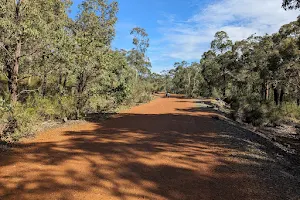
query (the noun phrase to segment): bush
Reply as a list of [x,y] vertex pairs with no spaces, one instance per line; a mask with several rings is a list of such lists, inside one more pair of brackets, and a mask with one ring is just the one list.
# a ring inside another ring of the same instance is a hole
[[259,96],[253,95],[249,95],[251,96],[241,97],[233,97],[230,99],[232,111],[232,116],[235,120],[242,121],[247,123],[251,123],[256,126],[263,125],[261,124],[267,123],[266,117],[268,112],[268,107],[266,104],[262,104],[259,100]]
[[286,117],[287,118],[291,119],[300,120],[300,107],[295,103],[286,103],[282,105],[281,110],[282,115]]
[[12,108],[8,101],[0,97],[0,141],[8,141],[8,136],[15,128],[15,123],[13,123],[12,114]]
[[296,103],[291,103],[287,102],[280,106],[276,106],[273,101],[261,102],[258,95],[251,95],[244,97],[235,97],[231,98],[232,117],[236,120],[241,121],[252,124],[256,126],[264,125],[266,124],[273,125],[281,123],[284,121],[295,121],[300,120],[300,107],[295,104]]
[[[76,119],[77,115],[77,111],[76,104],[77,106],[76,96],[63,96],[59,95],[42,97],[37,94],[30,94],[26,96],[12,108],[8,102],[0,98],[0,140],[8,142],[13,142],[17,141],[21,138],[31,135],[37,131],[38,125],[47,120],[58,120],[60,121],[65,118],[72,119]],[[146,82],[141,80],[139,84],[136,84],[131,87],[126,87],[122,85],[118,87],[109,95],[108,94],[102,95],[85,95],[86,98],[80,112],[84,114],[106,112],[115,112],[118,108],[125,107],[139,103],[149,102],[152,98],[151,92],[152,90],[152,85]]]
[[14,132],[10,133],[10,139],[13,141],[17,141],[23,137],[30,136],[28,135],[33,135],[34,133],[37,129],[36,125],[42,122],[44,119],[40,116],[35,107],[30,107],[24,106],[20,104],[18,104],[14,107],[12,119],[12,123],[16,123],[15,128],[16,128]]
[[42,120],[53,120],[62,119],[66,117],[69,118],[74,118],[75,114],[75,98],[70,96],[59,96],[59,95],[52,97],[42,97],[35,95],[30,97],[29,97],[26,102],[26,103],[22,105],[28,108],[34,108],[35,112],[39,115]]
[[61,120],[65,117],[69,118],[74,118],[75,114],[75,107],[74,98],[66,96],[62,97],[57,96],[53,97],[47,97],[43,98],[36,95],[31,95],[23,104],[17,103],[13,108],[6,103],[6,106],[4,106],[3,100],[0,99],[1,117],[0,127],[2,128],[1,140],[7,142],[13,142],[17,141],[21,138],[29,135],[33,135],[37,130],[38,125],[44,121],[51,120]]
[[87,113],[99,113],[107,111],[112,111],[115,109],[116,105],[115,101],[116,101],[114,96],[108,96],[96,95],[92,95],[94,96],[90,97],[85,107],[84,108],[84,112]]
[[215,88],[213,88],[212,93],[212,97],[215,98],[220,98],[222,96],[220,91]]

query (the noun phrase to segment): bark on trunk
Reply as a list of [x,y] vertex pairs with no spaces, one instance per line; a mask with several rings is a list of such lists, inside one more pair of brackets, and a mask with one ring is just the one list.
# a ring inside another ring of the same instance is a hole
[[225,67],[223,67],[223,85],[224,83],[223,90],[223,97],[226,97],[226,78],[225,71]]
[[78,81],[77,88],[77,100],[76,107],[77,119],[79,119],[81,114],[81,110],[84,105],[83,93],[86,87],[87,80],[88,78],[86,74],[84,73],[82,73],[78,76],[77,81]]
[[265,100],[265,90],[266,92],[265,88],[265,86],[264,82],[261,86],[261,101]]
[[58,86],[59,88],[61,86],[62,82],[62,71],[60,69],[59,73]]
[[262,84],[262,99],[266,101],[269,100],[269,84],[266,82]]
[[196,80],[198,73],[198,71],[196,71],[193,82],[192,95],[195,91],[196,87]]
[[43,75],[42,90],[42,96],[45,97],[46,95],[46,91],[47,87],[46,89],[47,81],[47,74],[45,71]]
[[286,89],[282,88],[280,94],[280,98],[279,99],[280,105],[282,105],[284,98],[285,90]]
[[19,61],[21,53],[21,43],[22,42],[18,41],[16,46],[14,62],[10,69],[11,75],[9,83],[10,83],[10,87],[11,99],[11,103],[13,103],[13,104],[17,102],[18,82],[19,63]]
[[[19,37],[20,36],[16,36],[18,37],[17,42],[15,47],[14,58],[13,63],[12,63],[8,66],[9,76],[9,86],[11,97],[11,103],[14,104],[18,101],[17,100],[18,94],[17,95],[18,89],[18,76],[21,52],[21,41]],[[16,25],[19,26],[20,22],[20,8],[22,1],[20,0],[18,1],[16,1],[15,18]]]
[[279,93],[277,88],[274,88],[274,101],[277,106],[279,103]]
[[63,84],[63,88],[66,88],[67,80],[68,77],[68,73],[66,73],[64,79]]
[[268,100],[269,100],[269,85],[270,84],[266,83],[266,94],[265,99]]
[[191,78],[189,72],[188,75],[188,84],[187,91],[186,92],[188,96],[191,96],[191,89],[190,91],[191,83]]
[[204,79],[208,87],[209,93],[208,97],[209,96],[213,96],[212,95],[213,90],[212,85],[208,79],[204,77]]
[[[41,89],[42,89],[41,93],[42,97],[45,97],[46,93],[47,76],[47,74],[46,70],[44,70],[43,75],[42,85]],[[45,53],[44,51],[42,58],[42,63],[44,67],[45,65]]]

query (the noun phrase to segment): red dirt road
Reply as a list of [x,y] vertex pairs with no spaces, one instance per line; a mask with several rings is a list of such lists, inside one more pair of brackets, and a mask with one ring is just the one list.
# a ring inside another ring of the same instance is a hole
[[196,100],[189,100],[177,98],[159,98],[148,104],[142,105],[120,114],[107,121],[96,123],[84,123],[64,128],[55,129],[39,135],[36,139],[25,142],[11,152],[1,153],[0,158],[0,199],[31,199],[53,199],[70,200],[77,199],[100,200],[121,199],[177,200],[226,199],[230,200],[239,199],[299,199],[300,187],[295,177],[289,173],[275,161],[266,147],[259,142],[259,138],[252,133],[243,130],[224,121],[211,118],[213,112],[207,109],[197,108]]

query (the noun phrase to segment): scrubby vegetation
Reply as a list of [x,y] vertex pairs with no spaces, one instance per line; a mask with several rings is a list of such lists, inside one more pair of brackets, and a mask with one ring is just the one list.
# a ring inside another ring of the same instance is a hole
[[[175,63],[174,68],[161,74],[150,73],[151,64],[147,54],[149,40],[147,32],[142,28],[137,27],[131,31],[133,48],[127,51],[112,48],[111,44],[115,36],[115,25],[117,21],[118,5],[117,1],[99,0],[85,0],[81,3],[76,18],[69,18],[68,11],[72,2],[68,0],[17,0],[0,3],[0,139],[9,142],[15,141],[27,134],[34,132],[34,125],[47,120],[80,119],[91,113],[112,112],[121,107],[149,101],[153,92],[162,91],[184,94],[190,97],[197,97],[201,96],[220,98],[231,105],[233,118],[256,125],[273,124],[283,120],[300,120],[300,67],[299,63],[300,25],[300,20],[285,25],[276,33],[272,35],[259,36],[253,35],[241,41],[232,42],[226,32],[222,31],[217,32],[214,39],[211,43],[211,49],[203,54],[199,63],[188,64],[184,61]],[[299,9],[299,0],[283,0],[283,7],[287,9]]]
[[288,120],[296,121],[300,119],[300,70],[299,59],[300,53],[299,49],[300,39],[300,22],[298,20],[282,26],[278,32],[272,35],[259,36],[253,35],[248,38],[241,41],[232,42],[226,32],[222,31],[216,33],[214,39],[211,43],[211,49],[203,54],[199,63],[195,63],[189,64],[185,61],[175,64],[173,69],[164,73],[165,84],[167,89],[176,93],[184,93],[188,96],[192,97],[196,97],[200,96],[220,98],[231,105],[233,118],[239,120],[256,125],[276,124]]
[[16,141],[25,135],[34,132],[35,125],[47,120],[80,119],[89,113],[112,112],[120,107],[149,101],[152,97],[151,93],[155,90],[159,90],[155,80],[160,76],[156,74],[152,74],[150,70],[151,64],[146,54],[149,43],[148,35],[143,28],[134,28],[131,33],[133,40],[133,47],[130,51],[112,49],[111,44],[115,36],[115,25],[117,21],[118,4],[114,1],[100,0],[86,0],[81,3],[75,20],[68,17],[68,10],[71,2],[67,0],[35,0],[29,1],[17,0],[0,3],[0,120],[0,139],[9,142]]

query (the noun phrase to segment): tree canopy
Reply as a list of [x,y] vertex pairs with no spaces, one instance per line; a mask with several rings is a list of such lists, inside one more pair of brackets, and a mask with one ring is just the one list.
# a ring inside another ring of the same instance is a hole
[[150,72],[151,63],[147,55],[147,49],[151,43],[146,30],[140,27],[134,28],[130,33],[133,37],[133,48],[128,51],[111,48],[111,44],[116,34],[115,26],[119,9],[117,1],[101,0],[84,0],[79,6],[78,12],[75,18],[68,17],[68,11],[72,2],[68,0],[18,0],[16,1],[7,1],[0,3],[0,64],[1,68],[0,75],[0,101],[3,108],[0,113],[1,120],[0,124],[10,124],[14,131],[9,128],[5,132],[25,131],[37,119],[43,120],[54,119],[76,119],[85,117],[92,113],[111,112],[122,106],[149,101],[152,97],[152,92],[158,90],[159,75]]
[[281,106],[287,103],[294,103],[300,106],[300,89],[299,85],[300,73],[300,67],[299,63],[300,55],[299,46],[300,42],[300,26],[299,21],[295,21],[282,26],[278,32],[271,35],[258,36],[253,35],[246,39],[240,41],[232,42],[226,32],[222,31],[216,33],[214,39],[211,43],[211,49],[206,52],[204,52],[199,63],[188,64],[187,62],[175,63],[174,69],[164,73],[165,79],[168,80],[165,87],[176,93],[183,93],[194,98],[199,96],[220,98],[229,103],[230,103],[235,112],[235,116],[247,121],[269,115],[273,110],[280,109]]
[[288,9],[299,9],[300,7],[300,0],[283,0],[283,5],[282,3],[283,8]]
[[[113,0],[82,0],[75,18],[68,17],[68,11],[72,2],[68,0],[21,0],[11,1],[3,0],[0,6],[0,124],[6,124],[4,132],[0,137],[15,139],[22,133],[30,131],[32,124],[47,120],[76,119],[85,118],[96,113],[114,112],[121,107],[149,101],[152,97],[152,93],[160,91],[185,94],[190,97],[197,97],[201,96],[221,98],[231,104],[235,116],[241,116],[246,122],[250,118],[255,119],[261,116],[274,116],[270,111],[280,109],[285,103],[292,103],[300,105],[300,68],[299,64],[300,30],[299,21],[295,21],[282,26],[276,34],[260,36],[253,35],[240,41],[233,42],[225,31],[218,31],[211,42],[211,48],[199,56],[199,62],[189,63],[185,61],[175,62],[173,69],[165,71],[160,74],[151,72],[151,63],[147,53],[150,46],[150,38],[146,30],[141,27],[134,27],[130,33],[132,37],[132,48],[128,50],[112,49],[112,42],[116,35],[115,26],[117,22],[119,9],[118,2]],[[284,0],[282,6],[286,9],[300,9],[300,0]]]

